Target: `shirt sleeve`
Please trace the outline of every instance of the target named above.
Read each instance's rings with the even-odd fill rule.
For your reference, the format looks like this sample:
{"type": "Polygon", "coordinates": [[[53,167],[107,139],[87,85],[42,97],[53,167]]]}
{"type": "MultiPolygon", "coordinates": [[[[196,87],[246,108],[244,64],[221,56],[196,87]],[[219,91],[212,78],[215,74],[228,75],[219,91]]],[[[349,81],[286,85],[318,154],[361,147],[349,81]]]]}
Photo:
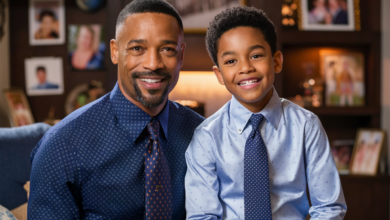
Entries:
{"type": "Polygon", "coordinates": [[[187,215],[187,219],[195,220],[213,220],[222,219],[223,210],[218,196],[219,190],[219,184],[218,180],[215,160],[213,152],[214,148],[214,143],[211,137],[207,131],[196,131],[185,155],[187,164],[187,172],[185,178],[186,205],[187,215]]]}
{"type": "Polygon", "coordinates": [[[305,144],[306,168],[306,173],[310,197],[312,205],[309,212],[311,219],[330,219],[334,220],[343,219],[346,213],[347,209],[346,203],[344,197],[339,175],[332,155],[331,150],[326,133],[318,117],[313,115],[311,121],[306,124],[305,133],[306,133],[305,144]]]}
{"type": "Polygon", "coordinates": [[[31,155],[32,167],[30,178],[30,194],[28,202],[28,219],[79,219],[79,211],[75,197],[78,190],[74,190],[75,179],[76,173],[75,174],[76,167],[75,152],[67,146],[65,140],[58,135],[50,134],[46,134],[33,151],[31,155]]]}

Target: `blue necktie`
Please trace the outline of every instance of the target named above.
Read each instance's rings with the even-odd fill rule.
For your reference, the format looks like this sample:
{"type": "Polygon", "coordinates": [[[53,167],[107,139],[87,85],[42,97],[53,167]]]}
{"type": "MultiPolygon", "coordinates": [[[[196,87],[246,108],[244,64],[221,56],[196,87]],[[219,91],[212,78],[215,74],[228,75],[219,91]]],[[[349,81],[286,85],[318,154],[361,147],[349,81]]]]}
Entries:
{"type": "Polygon", "coordinates": [[[163,153],[159,138],[160,125],[158,119],[154,118],[147,124],[149,139],[145,155],[145,215],[146,219],[154,220],[165,219],[172,219],[172,204],[171,181],[170,173],[167,161],[163,153]]]}
{"type": "Polygon", "coordinates": [[[272,219],[271,204],[269,190],[269,180],[268,157],[267,150],[260,133],[260,124],[264,117],[262,114],[253,114],[250,119],[252,126],[252,130],[246,142],[245,149],[244,172],[244,192],[245,214],[245,219],[251,220],[260,219],[272,219]]]}

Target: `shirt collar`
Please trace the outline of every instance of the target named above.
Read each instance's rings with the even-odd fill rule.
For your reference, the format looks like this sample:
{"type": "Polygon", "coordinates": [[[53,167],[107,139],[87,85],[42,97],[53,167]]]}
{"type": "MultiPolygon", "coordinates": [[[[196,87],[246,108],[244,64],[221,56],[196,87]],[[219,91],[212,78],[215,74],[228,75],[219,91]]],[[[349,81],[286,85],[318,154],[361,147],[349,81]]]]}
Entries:
{"type": "MultiPolygon", "coordinates": [[[[114,113],[116,116],[118,124],[125,130],[127,131],[131,138],[133,142],[135,141],[150,121],[152,117],[128,100],[122,93],[117,82],[110,95],[110,99],[112,103],[114,113]]],[[[158,116],[156,116],[158,119],[162,128],[165,138],[169,137],[168,136],[168,127],[169,105],[169,99],[165,106],[158,116]]]]}
{"type": "MultiPolygon", "coordinates": [[[[271,125],[277,130],[282,114],[282,108],[280,99],[274,87],[273,89],[273,93],[271,98],[265,107],[259,112],[254,114],[262,114],[271,125]]],[[[253,113],[246,108],[233,96],[232,97],[230,108],[230,115],[234,122],[236,126],[239,133],[243,132],[249,120],[253,113]]]]}

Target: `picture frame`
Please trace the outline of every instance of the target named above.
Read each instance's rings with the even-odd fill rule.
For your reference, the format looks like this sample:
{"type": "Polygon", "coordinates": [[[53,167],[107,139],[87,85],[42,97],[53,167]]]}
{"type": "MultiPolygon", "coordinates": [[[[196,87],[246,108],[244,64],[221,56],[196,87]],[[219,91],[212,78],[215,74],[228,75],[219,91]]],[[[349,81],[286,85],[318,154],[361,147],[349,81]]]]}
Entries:
{"type": "Polygon", "coordinates": [[[101,70],[105,68],[106,37],[105,33],[105,29],[103,25],[99,24],[69,24],[68,27],[68,65],[71,70],[76,71],[80,71],[101,70]]]}
{"type": "Polygon", "coordinates": [[[12,127],[17,127],[21,126],[28,125],[35,123],[29,104],[23,91],[19,89],[8,89],[10,90],[5,90],[3,91],[9,111],[10,122],[12,127]]]}
{"type": "Polygon", "coordinates": [[[347,174],[349,174],[349,167],[351,160],[352,153],[354,144],[355,144],[355,140],[351,139],[343,139],[339,140],[334,140],[332,143],[331,148],[333,157],[338,171],[340,175],[347,174]]]}
{"type": "Polygon", "coordinates": [[[65,44],[65,9],[63,0],[29,0],[29,41],[30,45],[34,46],[65,44]]]}
{"type": "Polygon", "coordinates": [[[325,83],[325,106],[365,106],[365,58],[363,53],[337,49],[325,49],[320,51],[320,71],[325,83]]]}
{"type": "Polygon", "coordinates": [[[204,1],[192,0],[187,1],[177,0],[165,0],[168,2],[176,9],[181,17],[183,23],[184,29],[184,33],[189,34],[205,34],[210,23],[214,18],[218,14],[224,10],[228,8],[243,5],[247,5],[247,0],[222,0],[218,1],[212,0],[207,0],[207,4],[204,4],[204,1]]]}
{"type": "Polygon", "coordinates": [[[359,0],[314,0],[295,0],[299,4],[298,11],[298,26],[300,30],[311,31],[361,31],[360,16],[360,11],[359,0]]]}
{"type": "Polygon", "coordinates": [[[381,159],[381,154],[383,150],[385,141],[386,143],[386,135],[385,131],[378,129],[359,129],[356,137],[352,155],[350,165],[350,174],[375,176],[378,172],[379,162],[381,159]]]}
{"type": "Polygon", "coordinates": [[[64,93],[63,65],[63,61],[61,57],[34,57],[30,58],[25,58],[25,81],[27,96],[57,95],[60,95],[64,93]]]}

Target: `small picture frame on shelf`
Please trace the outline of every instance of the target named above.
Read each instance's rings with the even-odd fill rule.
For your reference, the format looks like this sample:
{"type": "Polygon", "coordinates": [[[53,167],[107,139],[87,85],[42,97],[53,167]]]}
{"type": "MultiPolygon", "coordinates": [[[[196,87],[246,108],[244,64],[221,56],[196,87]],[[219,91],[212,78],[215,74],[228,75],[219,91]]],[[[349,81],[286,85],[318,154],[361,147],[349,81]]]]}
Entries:
{"type": "Polygon", "coordinates": [[[194,1],[172,0],[167,0],[178,12],[181,17],[183,23],[184,29],[184,33],[196,33],[205,34],[210,23],[217,14],[228,8],[234,7],[242,5],[247,5],[246,0],[221,0],[217,1],[213,0],[203,1],[194,1]]]}
{"type": "Polygon", "coordinates": [[[299,22],[299,28],[302,30],[325,31],[349,31],[360,30],[360,9],[358,0],[297,0],[300,4],[300,8],[298,12],[299,22]]]}
{"type": "Polygon", "coordinates": [[[332,142],[332,146],[331,147],[334,160],[339,174],[349,174],[349,167],[353,148],[354,144],[354,140],[352,139],[347,139],[345,140],[336,140],[332,142]]]}
{"type": "Polygon", "coordinates": [[[325,106],[365,106],[365,76],[364,72],[365,68],[364,63],[364,53],[352,52],[341,50],[320,50],[320,70],[325,82],[325,106]]]}
{"type": "Polygon", "coordinates": [[[63,0],[29,0],[29,39],[30,45],[34,46],[39,45],[50,45],[65,44],[65,13],[64,4],[63,0]]]}
{"type": "Polygon", "coordinates": [[[8,106],[9,112],[10,120],[12,127],[16,127],[33,124],[34,123],[34,119],[32,115],[31,110],[25,95],[23,91],[18,89],[13,89],[9,90],[4,90],[3,92],[8,106]]]}
{"type": "Polygon", "coordinates": [[[357,135],[355,142],[351,160],[350,167],[350,174],[363,175],[369,175],[373,176],[377,174],[381,153],[385,140],[385,131],[378,129],[359,129],[357,135]]]}

